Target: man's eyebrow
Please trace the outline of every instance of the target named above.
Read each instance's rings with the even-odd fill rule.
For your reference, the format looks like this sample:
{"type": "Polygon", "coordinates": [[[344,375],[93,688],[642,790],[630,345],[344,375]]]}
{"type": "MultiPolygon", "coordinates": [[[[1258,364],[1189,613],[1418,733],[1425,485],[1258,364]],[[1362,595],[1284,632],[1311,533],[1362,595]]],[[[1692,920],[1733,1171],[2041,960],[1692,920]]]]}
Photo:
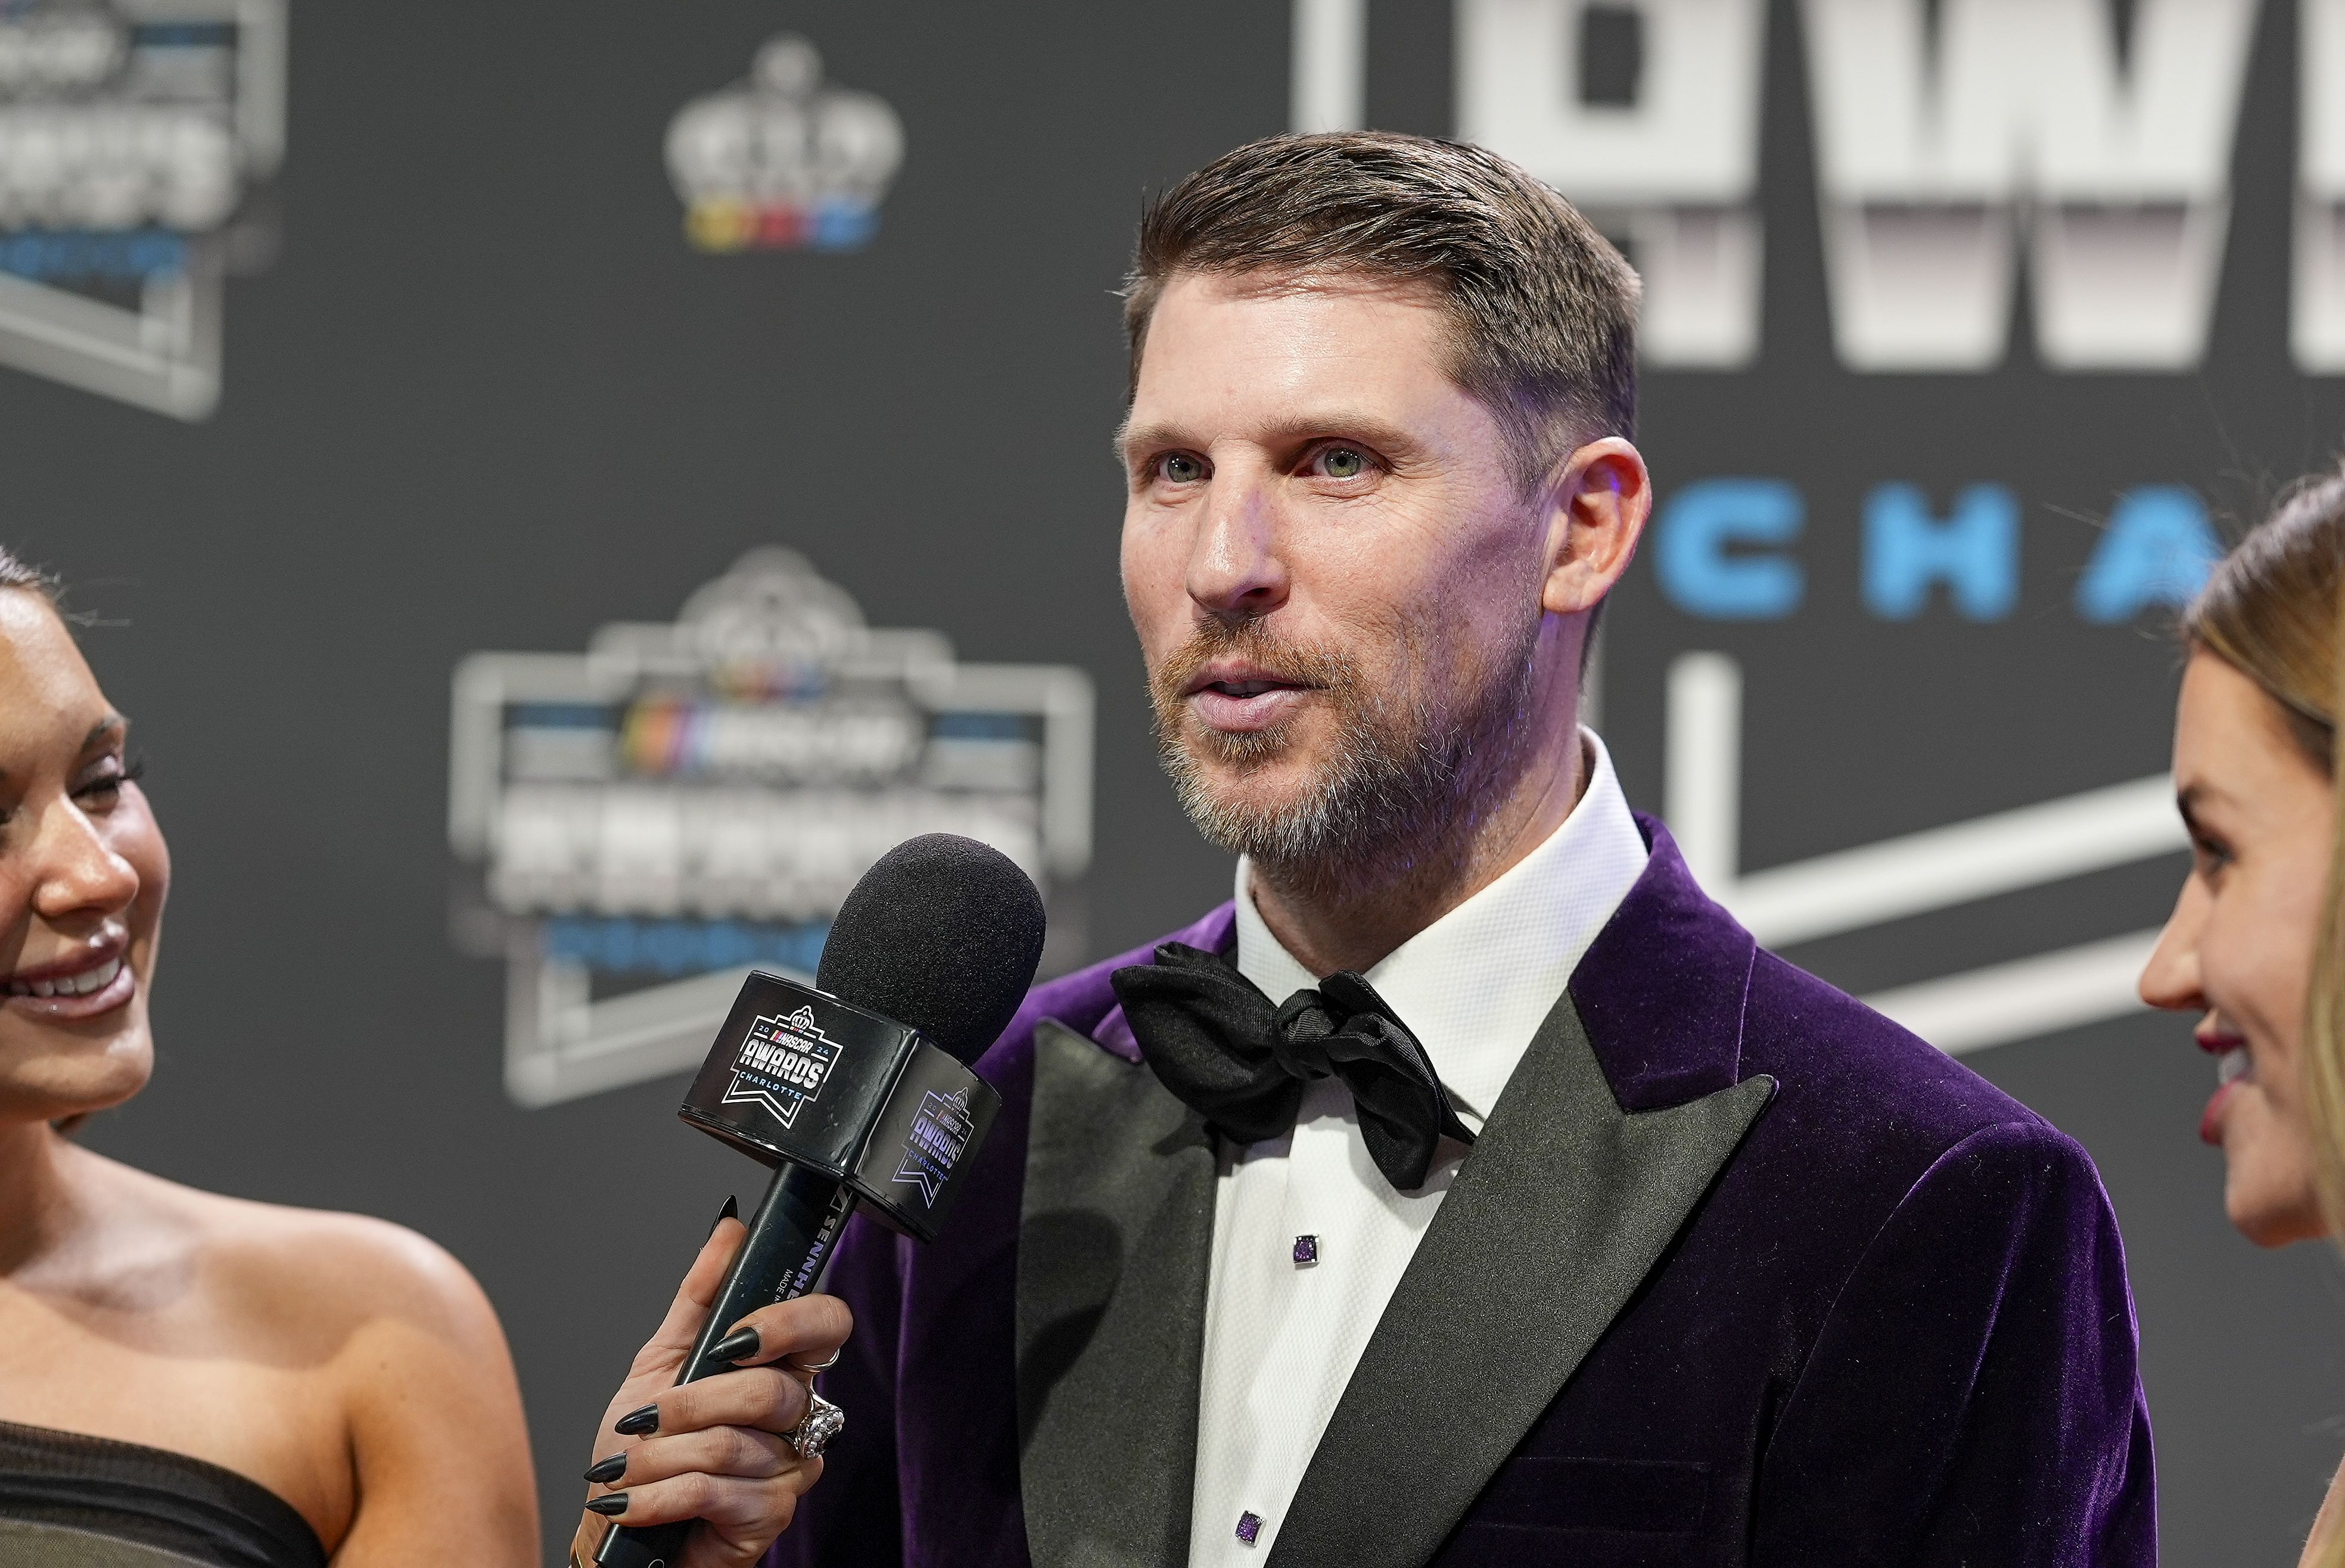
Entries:
{"type": "Polygon", "coordinates": [[[1406,429],[1364,410],[1335,409],[1288,416],[1261,433],[1274,443],[1289,443],[1317,439],[1355,438],[1390,455],[1418,450],[1423,442],[1406,429]]]}
{"type": "Polygon", "coordinates": [[[1133,453],[1145,450],[1155,450],[1199,444],[1191,433],[1171,424],[1158,423],[1134,427],[1128,419],[1118,430],[1113,440],[1113,451],[1119,462],[1128,462],[1133,453]]]}
{"type": "MultiPolygon", "coordinates": [[[[1277,447],[1316,439],[1355,438],[1389,455],[1416,452],[1422,445],[1418,438],[1386,419],[1363,411],[1338,409],[1284,416],[1273,425],[1247,433],[1249,440],[1277,447]]],[[[1128,422],[1117,431],[1113,447],[1119,459],[1127,461],[1136,452],[1205,445],[1193,432],[1168,422],[1134,426],[1128,422]]]]}

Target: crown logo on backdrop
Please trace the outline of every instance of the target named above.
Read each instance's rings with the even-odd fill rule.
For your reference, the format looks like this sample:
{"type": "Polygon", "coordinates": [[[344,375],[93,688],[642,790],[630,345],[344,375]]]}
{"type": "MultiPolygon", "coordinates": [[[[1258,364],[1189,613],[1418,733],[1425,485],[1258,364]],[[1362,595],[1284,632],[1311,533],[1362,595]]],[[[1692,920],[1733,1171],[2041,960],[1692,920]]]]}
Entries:
{"type": "Polygon", "coordinates": [[[850,594],[821,577],[799,553],[781,547],[765,547],[749,551],[727,573],[697,590],[685,602],[679,616],[678,639],[698,657],[716,687],[739,694],[766,696],[818,691],[834,672],[863,652],[869,639],[863,614],[850,594]]]}
{"type": "Polygon", "coordinates": [[[820,56],[807,39],[787,33],[769,40],[756,54],[748,80],[689,102],[670,123],[665,156],[672,181],[686,207],[685,228],[689,242],[703,250],[723,253],[754,249],[847,250],[862,247],[877,230],[878,207],[903,157],[903,130],[894,108],[874,94],[825,84],[820,56]]]}

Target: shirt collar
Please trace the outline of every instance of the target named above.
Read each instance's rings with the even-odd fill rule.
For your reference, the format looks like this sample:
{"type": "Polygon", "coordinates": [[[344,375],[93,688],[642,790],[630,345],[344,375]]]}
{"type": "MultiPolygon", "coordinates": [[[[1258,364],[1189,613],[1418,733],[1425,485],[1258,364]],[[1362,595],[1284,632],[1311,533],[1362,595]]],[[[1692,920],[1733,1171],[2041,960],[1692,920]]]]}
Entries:
{"type": "MultiPolygon", "coordinates": [[[[1547,840],[1487,886],[1411,938],[1367,972],[1366,976],[1421,1041],[1467,1123],[1478,1128],[1580,960],[1644,869],[1649,855],[1604,745],[1592,730],[1581,729],[1589,777],[1580,800],[1547,840]]],[[[1318,982],[1272,935],[1250,896],[1250,863],[1241,858],[1236,874],[1237,968],[1275,1003],[1318,982]]]]}

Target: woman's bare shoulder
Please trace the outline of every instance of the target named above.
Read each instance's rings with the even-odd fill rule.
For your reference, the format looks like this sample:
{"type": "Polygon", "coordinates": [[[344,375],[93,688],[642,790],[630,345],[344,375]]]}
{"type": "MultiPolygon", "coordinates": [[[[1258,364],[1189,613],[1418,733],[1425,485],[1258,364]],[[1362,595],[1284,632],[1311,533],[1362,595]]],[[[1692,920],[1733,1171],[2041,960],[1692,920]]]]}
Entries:
{"type": "Polygon", "coordinates": [[[443,1248],[404,1226],[361,1215],[266,1203],[195,1189],[110,1161],[102,1179],[136,1212],[184,1238],[199,1287],[230,1317],[278,1342],[334,1355],[360,1338],[401,1340],[419,1334],[457,1351],[506,1357],[502,1339],[486,1296],[468,1270],[443,1248]]]}
{"type": "Polygon", "coordinates": [[[405,1227],[362,1216],[256,1202],[181,1186],[92,1156],[77,1174],[120,1250],[145,1254],[148,1299],[157,1301],[156,1338],[223,1371],[228,1409],[245,1412],[249,1430],[202,1452],[259,1479],[296,1502],[341,1561],[405,1562],[404,1543],[427,1521],[455,1519],[461,1531],[503,1545],[481,1560],[520,1563],[534,1555],[534,1499],[526,1429],[513,1364],[492,1308],[468,1271],[446,1250],[405,1227]]]}

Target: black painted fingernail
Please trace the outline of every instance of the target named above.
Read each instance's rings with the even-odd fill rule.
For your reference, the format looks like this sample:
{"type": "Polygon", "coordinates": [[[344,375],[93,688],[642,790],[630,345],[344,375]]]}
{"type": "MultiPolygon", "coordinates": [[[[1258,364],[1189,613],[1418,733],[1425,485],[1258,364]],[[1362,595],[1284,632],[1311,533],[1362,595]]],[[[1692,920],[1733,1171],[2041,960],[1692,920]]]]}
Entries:
{"type": "Polygon", "coordinates": [[[759,1331],[754,1327],[744,1327],[736,1330],[712,1346],[709,1353],[712,1360],[729,1362],[737,1361],[757,1352],[761,1346],[759,1331]]]}
{"type": "Polygon", "coordinates": [[[726,1219],[738,1219],[738,1209],[737,1198],[728,1196],[719,1214],[710,1226],[709,1234],[713,1235],[715,1229],[726,1219]]]}
{"type": "Polygon", "coordinates": [[[648,1404],[624,1415],[614,1423],[614,1430],[621,1434],[632,1436],[644,1436],[657,1431],[659,1418],[658,1407],[655,1404],[648,1404]]]}
{"type": "Polygon", "coordinates": [[[607,1484],[617,1481],[624,1472],[627,1463],[627,1454],[623,1452],[604,1458],[588,1468],[584,1474],[584,1481],[593,1484],[607,1484]]]}
{"type": "Polygon", "coordinates": [[[589,1500],[584,1505],[587,1510],[606,1516],[614,1517],[624,1513],[628,1505],[628,1493],[622,1492],[610,1493],[589,1500]]]}

